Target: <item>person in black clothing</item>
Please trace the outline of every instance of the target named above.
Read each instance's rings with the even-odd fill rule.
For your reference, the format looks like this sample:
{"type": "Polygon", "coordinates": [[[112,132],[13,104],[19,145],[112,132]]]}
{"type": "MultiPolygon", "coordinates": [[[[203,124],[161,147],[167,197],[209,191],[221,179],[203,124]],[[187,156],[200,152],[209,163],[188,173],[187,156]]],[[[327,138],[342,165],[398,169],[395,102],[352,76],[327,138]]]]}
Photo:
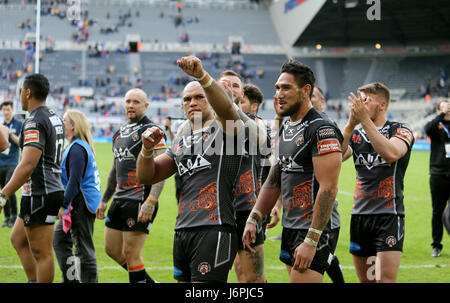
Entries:
{"type": "MultiPolygon", "coordinates": [[[[151,186],[146,186],[137,180],[136,169],[136,161],[142,146],[142,134],[149,127],[159,127],[146,116],[146,111],[148,107],[148,96],[142,89],[132,88],[124,96],[124,106],[127,120],[113,136],[113,147],[114,159],[103,195],[97,210],[97,218],[105,221],[105,251],[108,255],[128,272],[130,283],[151,283],[155,282],[146,271],[143,256],[144,245],[158,210],[158,201],[165,182],[159,182],[151,186]],[[107,203],[112,196],[113,200],[106,216],[107,203]]],[[[165,137],[155,148],[154,154],[162,154],[165,150],[165,137]]]]}
{"type": "Polygon", "coordinates": [[[0,204],[23,186],[20,212],[12,231],[11,240],[21,260],[29,280],[36,280],[43,283],[52,283],[54,276],[54,259],[52,251],[53,227],[64,197],[64,188],[61,181],[61,170],[60,165],[64,140],[64,126],[62,121],[53,110],[47,107],[45,102],[50,86],[46,77],[40,74],[33,74],[26,77],[21,88],[20,97],[23,109],[30,113],[29,117],[24,121],[20,137],[21,159],[10,180],[0,194],[0,204]]]}
{"type": "Polygon", "coordinates": [[[446,100],[442,100],[437,105],[436,110],[437,116],[432,120],[426,124],[425,129],[426,134],[431,140],[430,167],[430,188],[432,200],[432,245],[433,249],[431,255],[438,258],[443,247],[441,243],[443,235],[443,227],[442,218],[444,210],[449,200],[450,194],[450,102],[446,100]]]}
{"type": "MultiPolygon", "coordinates": [[[[4,187],[11,177],[14,170],[17,165],[19,157],[19,137],[22,126],[22,122],[14,117],[14,105],[12,101],[6,100],[0,105],[4,120],[2,127],[7,130],[7,146],[6,150],[0,153],[0,186],[4,187]]],[[[13,227],[17,214],[17,200],[15,194],[13,194],[5,206],[5,221],[2,225],[2,227],[13,227]]]]}

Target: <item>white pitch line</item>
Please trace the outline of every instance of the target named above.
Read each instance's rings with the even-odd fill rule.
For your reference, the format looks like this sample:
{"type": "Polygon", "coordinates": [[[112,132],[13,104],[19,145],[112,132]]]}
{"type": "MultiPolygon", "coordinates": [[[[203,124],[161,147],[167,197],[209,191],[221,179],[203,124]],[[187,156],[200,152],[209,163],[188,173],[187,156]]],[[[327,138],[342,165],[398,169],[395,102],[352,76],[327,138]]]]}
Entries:
{"type": "MultiPolygon", "coordinates": [[[[409,269],[430,268],[445,268],[450,267],[450,265],[444,264],[425,264],[423,265],[400,265],[401,270],[402,269],[409,269]]],[[[0,269],[22,269],[22,266],[18,265],[0,265],[0,269]]],[[[151,270],[159,270],[163,271],[168,270],[173,270],[173,267],[146,267],[146,269],[151,270]]],[[[119,266],[110,266],[108,267],[103,267],[97,269],[99,270],[123,270],[123,268],[119,266]]],[[[264,268],[272,270],[285,270],[286,268],[287,267],[279,266],[267,266],[264,268]]],[[[342,269],[354,269],[354,266],[345,265],[341,265],[342,269]]]]}

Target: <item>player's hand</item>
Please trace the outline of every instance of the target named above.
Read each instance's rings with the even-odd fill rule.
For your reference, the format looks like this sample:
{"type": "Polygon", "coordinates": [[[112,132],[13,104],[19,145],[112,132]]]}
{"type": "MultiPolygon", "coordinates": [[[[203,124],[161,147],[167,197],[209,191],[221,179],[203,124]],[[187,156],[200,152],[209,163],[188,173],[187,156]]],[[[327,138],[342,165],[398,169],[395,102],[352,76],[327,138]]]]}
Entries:
{"type": "Polygon", "coordinates": [[[231,82],[225,79],[220,79],[220,81],[218,81],[218,83],[224,90],[229,97],[233,100],[233,94],[231,82]]]}
{"type": "Polygon", "coordinates": [[[367,97],[365,98],[360,94],[362,93],[358,91],[358,97],[357,97],[351,92],[349,98],[348,96],[349,99],[352,103],[351,107],[350,114],[355,121],[363,122],[368,120],[366,119],[370,119],[369,113],[366,104],[367,106],[367,97]]]}
{"type": "Polygon", "coordinates": [[[97,219],[98,219],[102,220],[106,218],[105,213],[107,207],[107,203],[103,201],[101,201],[96,211],[96,215],[97,219]]]}
{"type": "Polygon", "coordinates": [[[200,78],[203,76],[204,70],[200,59],[194,56],[189,56],[187,57],[183,57],[177,61],[178,66],[187,74],[191,76],[196,78],[200,78]]]}
{"type": "Polygon", "coordinates": [[[242,239],[243,243],[244,249],[250,252],[250,253],[254,253],[257,251],[253,249],[250,244],[256,242],[256,236],[255,238],[256,232],[256,226],[253,224],[247,223],[244,230],[242,239]]]}
{"type": "Polygon", "coordinates": [[[61,206],[58,212],[58,219],[59,219],[61,220],[63,216],[66,209],[65,208],[61,206]]]}
{"type": "Polygon", "coordinates": [[[138,217],[138,222],[146,223],[146,222],[150,221],[154,212],[155,208],[155,206],[150,204],[144,203],[141,207],[138,217]]]}
{"type": "Polygon", "coordinates": [[[142,143],[144,147],[148,149],[152,148],[158,144],[164,136],[164,132],[158,127],[154,126],[154,127],[149,128],[143,132],[142,137],[142,143]]]}
{"type": "Polygon", "coordinates": [[[271,215],[271,219],[270,223],[267,224],[267,228],[271,228],[275,227],[278,223],[280,219],[281,210],[276,207],[274,207],[271,212],[270,217],[271,215]]]}
{"type": "Polygon", "coordinates": [[[294,254],[295,262],[293,268],[295,270],[300,271],[298,272],[303,272],[310,268],[311,264],[316,252],[316,247],[313,246],[307,243],[303,242],[296,248],[294,254]]]}

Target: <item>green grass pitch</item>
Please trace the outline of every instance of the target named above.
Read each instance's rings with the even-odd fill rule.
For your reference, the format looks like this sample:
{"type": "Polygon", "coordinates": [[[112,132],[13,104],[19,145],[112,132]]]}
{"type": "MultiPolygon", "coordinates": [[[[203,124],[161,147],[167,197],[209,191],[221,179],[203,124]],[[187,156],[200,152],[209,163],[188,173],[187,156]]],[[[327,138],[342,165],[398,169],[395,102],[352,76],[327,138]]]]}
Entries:
{"type": "MultiPolygon", "coordinates": [[[[413,152],[405,178],[405,185],[406,231],[403,256],[397,281],[405,283],[411,282],[416,283],[450,282],[450,236],[444,232],[443,244],[444,248],[439,258],[431,258],[431,204],[428,180],[428,174],[429,152],[413,152]]],[[[160,206],[158,214],[149,234],[143,254],[146,267],[150,275],[159,282],[168,283],[174,283],[172,267],[172,251],[174,228],[177,211],[173,177],[166,181],[160,200],[160,206]]],[[[355,172],[353,164],[350,160],[343,164],[340,177],[338,199],[341,218],[341,230],[336,253],[342,265],[346,282],[357,282],[349,249],[349,233],[350,215],[352,204],[352,195],[355,184],[355,172]]],[[[26,277],[19,260],[9,240],[11,228],[0,228],[0,283],[21,283],[26,282],[26,277]]],[[[110,259],[104,251],[103,235],[104,231],[104,220],[96,220],[94,238],[96,246],[100,283],[128,283],[128,273],[110,259]]],[[[285,283],[289,281],[285,267],[278,259],[279,255],[280,241],[265,240],[265,273],[269,282],[285,283]]],[[[112,161],[111,144],[96,144],[97,161],[99,166],[103,191],[112,161]]],[[[282,229],[280,225],[268,231],[268,237],[279,235],[282,229]]],[[[55,258],[55,282],[61,282],[61,274],[55,258]]],[[[233,268],[229,276],[229,282],[236,282],[236,277],[233,268]]],[[[324,282],[331,282],[325,273],[324,282]]],[[[20,202],[20,190],[17,195],[20,202]]],[[[0,223],[4,218],[2,213],[0,223]]]]}

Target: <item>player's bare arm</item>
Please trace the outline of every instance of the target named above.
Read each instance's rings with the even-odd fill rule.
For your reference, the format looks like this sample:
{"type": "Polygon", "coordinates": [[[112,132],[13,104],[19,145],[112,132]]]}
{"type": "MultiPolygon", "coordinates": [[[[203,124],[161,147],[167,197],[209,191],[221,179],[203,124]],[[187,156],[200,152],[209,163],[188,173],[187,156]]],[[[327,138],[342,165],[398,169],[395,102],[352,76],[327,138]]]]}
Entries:
{"type": "Polygon", "coordinates": [[[153,127],[146,130],[142,135],[142,149],[137,160],[137,172],[138,182],[147,185],[152,185],[160,182],[166,179],[175,173],[176,169],[173,159],[165,153],[162,153],[155,158],[154,155],[154,147],[164,138],[164,132],[157,127],[153,127]]]}
{"type": "Polygon", "coordinates": [[[115,161],[113,161],[113,164],[110,170],[108,175],[106,187],[101,200],[98,207],[96,211],[96,216],[97,218],[102,220],[106,218],[105,213],[108,201],[110,200],[114,193],[116,188],[117,183],[116,174],[116,170],[115,161]]]}
{"type": "MultiPolygon", "coordinates": [[[[152,186],[150,192],[146,200],[143,204],[141,208],[140,212],[138,216],[138,222],[148,222],[151,218],[154,212],[159,199],[159,197],[163,189],[165,181],[163,180],[153,185],[152,186]]],[[[165,153],[165,148],[159,148],[161,149],[156,149],[154,152],[154,156],[156,157],[165,153]]]]}
{"type": "Polygon", "coordinates": [[[321,156],[313,157],[314,172],[317,180],[320,185],[314,205],[313,216],[310,228],[303,243],[299,245],[295,251],[295,261],[293,269],[302,272],[309,268],[316,252],[316,247],[322,233],[329,221],[338,189],[338,179],[340,171],[342,159],[341,153],[337,152],[333,152],[321,156]]]}
{"type": "Polygon", "coordinates": [[[2,125],[0,125],[0,152],[6,150],[9,146],[8,138],[9,134],[9,130],[6,126],[2,125]]]}
{"type": "Polygon", "coordinates": [[[40,157],[41,159],[42,152],[40,149],[32,146],[24,146],[22,153],[22,158],[20,162],[16,168],[10,180],[7,185],[6,184],[2,191],[8,198],[19,189],[28,179],[39,162],[40,157]]]}

